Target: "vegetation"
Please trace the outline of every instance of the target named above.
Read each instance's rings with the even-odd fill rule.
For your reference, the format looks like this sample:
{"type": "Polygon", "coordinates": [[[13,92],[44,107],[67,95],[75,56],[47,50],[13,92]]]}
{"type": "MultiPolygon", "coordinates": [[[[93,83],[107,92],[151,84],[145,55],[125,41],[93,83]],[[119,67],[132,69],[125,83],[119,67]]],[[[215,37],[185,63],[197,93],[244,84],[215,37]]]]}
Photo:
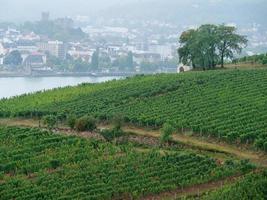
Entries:
{"type": "Polygon", "coordinates": [[[219,25],[219,26],[207,24],[201,26],[197,29],[191,29],[182,33],[180,40],[181,47],[178,50],[179,55],[181,61],[185,64],[191,64],[195,68],[211,69],[216,67],[217,64],[220,64],[223,69],[224,63],[225,59],[234,59],[234,53],[241,53],[243,47],[245,47],[247,43],[246,37],[236,34],[236,28],[223,25],[219,25]]]}
{"type": "Polygon", "coordinates": [[[1,199],[85,199],[108,199],[121,197],[130,198],[136,198],[150,194],[210,181],[235,174],[239,171],[242,166],[240,163],[236,163],[231,166],[227,165],[217,165],[215,161],[209,157],[180,152],[163,155],[159,154],[157,151],[139,152],[130,146],[124,145],[119,146],[94,140],[90,140],[74,137],[57,135],[37,129],[10,127],[0,127],[0,193],[1,199]]]}
{"type": "Polygon", "coordinates": [[[134,69],[133,53],[131,52],[129,52],[128,55],[119,57],[119,58],[115,60],[112,64],[112,66],[117,67],[121,70],[133,71],[134,69]]]}
{"type": "Polygon", "coordinates": [[[24,31],[28,32],[31,31],[39,35],[43,35],[48,37],[54,40],[58,40],[66,42],[71,41],[77,41],[86,38],[86,34],[79,28],[75,28],[73,27],[73,23],[71,19],[66,18],[64,19],[60,19],[45,21],[27,22],[23,24],[20,28],[24,31]]]}
{"type": "Polygon", "coordinates": [[[12,51],[8,54],[4,60],[4,64],[7,65],[13,66],[17,66],[22,64],[22,60],[23,60],[19,51],[15,50],[13,51],[12,51]]]}
{"type": "Polygon", "coordinates": [[[76,116],[74,115],[69,115],[67,118],[67,125],[73,130],[75,128],[76,116]]]}
{"type": "Polygon", "coordinates": [[[255,65],[255,64],[262,65],[267,65],[267,54],[261,54],[259,55],[247,56],[237,59],[235,59],[231,62],[234,64],[244,64],[255,65]]]}
{"type": "Polygon", "coordinates": [[[267,195],[267,173],[265,170],[264,172],[257,174],[253,174],[249,175],[235,184],[233,185],[226,186],[214,192],[212,192],[200,199],[211,200],[215,200],[213,199],[220,200],[226,200],[224,199],[233,200],[241,200],[239,199],[246,200],[253,200],[266,199],[267,195]]]}
{"type": "Polygon", "coordinates": [[[108,142],[110,142],[117,138],[121,137],[126,135],[126,133],[125,133],[120,129],[114,128],[110,130],[106,129],[100,131],[100,135],[108,142]]]}
{"type": "Polygon", "coordinates": [[[172,124],[167,122],[167,123],[164,124],[161,130],[161,142],[165,143],[166,142],[170,141],[171,139],[173,133],[174,135],[175,129],[175,128],[172,124]]]}
{"type": "Polygon", "coordinates": [[[50,130],[51,130],[56,127],[55,126],[57,123],[57,118],[53,115],[48,115],[43,117],[43,122],[46,127],[50,130]]]}
{"type": "Polygon", "coordinates": [[[5,117],[13,116],[22,117],[36,117],[40,115],[44,115],[56,113],[72,113],[80,117],[87,115],[92,115],[100,120],[111,120],[118,114],[122,114],[126,122],[144,126],[161,127],[165,122],[170,121],[174,123],[176,128],[181,130],[190,129],[200,134],[208,136],[210,135],[230,142],[254,144],[256,148],[267,150],[267,139],[266,134],[267,130],[266,115],[267,111],[266,103],[267,69],[259,70],[239,70],[211,71],[204,73],[196,72],[179,75],[173,75],[139,76],[129,79],[109,82],[101,84],[84,84],[77,87],[69,87],[61,89],[56,89],[42,93],[37,93],[33,95],[25,95],[6,100],[0,101],[0,116],[5,117]]]}
{"type": "Polygon", "coordinates": [[[74,126],[77,131],[92,131],[96,129],[96,121],[93,117],[89,116],[84,116],[80,118],[75,121],[75,126],[74,126]]]}

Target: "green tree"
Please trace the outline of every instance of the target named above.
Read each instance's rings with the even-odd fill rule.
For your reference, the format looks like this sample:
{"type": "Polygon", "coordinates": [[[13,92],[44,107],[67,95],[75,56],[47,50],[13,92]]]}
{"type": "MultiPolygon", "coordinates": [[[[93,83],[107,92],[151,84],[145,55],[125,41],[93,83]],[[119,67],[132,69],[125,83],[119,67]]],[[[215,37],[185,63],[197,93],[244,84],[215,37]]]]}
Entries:
{"type": "Polygon", "coordinates": [[[127,67],[128,67],[130,71],[133,71],[134,64],[133,57],[133,53],[130,51],[127,56],[126,63],[127,63],[127,67]]]}
{"type": "Polygon", "coordinates": [[[197,50],[196,45],[197,31],[192,29],[191,29],[182,33],[179,40],[180,45],[181,45],[179,49],[178,48],[179,59],[183,64],[188,65],[192,64],[193,68],[197,67],[196,66],[197,50]]]}
{"type": "Polygon", "coordinates": [[[19,51],[15,50],[8,54],[4,60],[4,64],[7,65],[12,65],[17,66],[22,64],[22,60],[23,60],[19,51]]]}
{"type": "Polygon", "coordinates": [[[210,69],[215,68],[219,62],[223,68],[224,64],[224,60],[227,58],[233,59],[235,53],[240,53],[245,46],[247,42],[246,37],[236,34],[236,28],[223,25],[216,26],[216,25],[207,24],[200,26],[197,30],[191,29],[182,33],[179,40],[180,44],[180,48],[178,50],[180,61],[184,64],[188,65],[192,64],[193,68],[201,67],[204,69],[210,69]]]}
{"type": "Polygon", "coordinates": [[[171,140],[172,136],[172,135],[175,131],[175,129],[173,125],[171,123],[167,122],[166,122],[163,126],[161,130],[161,135],[160,139],[162,143],[167,142],[169,142],[171,140]]]}
{"type": "Polygon", "coordinates": [[[218,39],[217,46],[219,53],[221,66],[223,69],[224,65],[224,60],[227,58],[233,59],[234,58],[234,54],[236,53],[240,54],[242,50],[247,44],[248,41],[245,36],[240,35],[236,33],[237,29],[234,27],[222,25],[221,25],[217,27],[217,35],[218,39]]]}
{"type": "Polygon", "coordinates": [[[92,69],[97,70],[99,67],[99,49],[98,49],[93,53],[92,58],[91,64],[92,68],[92,69]]]}
{"type": "Polygon", "coordinates": [[[89,63],[85,62],[81,59],[78,59],[73,62],[74,66],[73,67],[73,71],[78,72],[87,72],[89,69],[89,63]]]}

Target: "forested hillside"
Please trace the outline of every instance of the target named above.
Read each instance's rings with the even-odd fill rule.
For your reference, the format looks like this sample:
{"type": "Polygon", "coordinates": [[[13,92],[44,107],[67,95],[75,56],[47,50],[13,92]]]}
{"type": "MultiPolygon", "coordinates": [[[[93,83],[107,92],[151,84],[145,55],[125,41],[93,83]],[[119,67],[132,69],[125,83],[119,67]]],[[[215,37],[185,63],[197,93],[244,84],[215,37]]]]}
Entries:
{"type": "Polygon", "coordinates": [[[178,75],[174,74],[170,75],[139,76],[125,80],[113,81],[101,84],[85,84],[75,87],[54,90],[42,93],[38,93],[33,95],[26,95],[7,100],[0,101],[0,113],[1,117],[9,117],[13,116],[29,118],[30,117],[38,117],[48,114],[52,114],[59,115],[64,118],[71,114],[78,116],[88,115],[92,115],[102,121],[110,120],[116,115],[121,115],[125,122],[141,126],[157,127],[161,127],[165,122],[170,121],[174,123],[177,129],[191,129],[198,134],[211,135],[232,142],[252,143],[255,147],[267,151],[267,69],[262,70],[231,70],[187,73],[178,75]]]}

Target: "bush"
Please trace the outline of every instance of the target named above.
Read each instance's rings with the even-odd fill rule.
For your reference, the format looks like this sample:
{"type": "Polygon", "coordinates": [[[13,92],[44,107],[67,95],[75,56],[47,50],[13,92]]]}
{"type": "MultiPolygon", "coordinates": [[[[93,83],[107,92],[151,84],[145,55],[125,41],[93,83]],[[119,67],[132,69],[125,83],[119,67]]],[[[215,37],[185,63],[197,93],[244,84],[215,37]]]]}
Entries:
{"type": "Polygon", "coordinates": [[[124,117],[123,119],[122,115],[117,115],[113,117],[113,121],[114,129],[119,130],[117,131],[121,130],[121,129],[123,125],[124,117]]]}
{"type": "Polygon", "coordinates": [[[60,165],[60,161],[58,160],[51,160],[50,163],[51,168],[54,169],[58,168],[60,165]]]}
{"type": "Polygon", "coordinates": [[[267,57],[265,57],[262,61],[263,66],[264,65],[267,65],[267,57]]]}
{"type": "Polygon", "coordinates": [[[93,131],[95,130],[97,126],[96,127],[96,122],[95,118],[89,116],[85,116],[80,118],[75,121],[75,129],[78,131],[93,131]]]}
{"type": "Polygon", "coordinates": [[[43,122],[46,127],[50,130],[52,130],[55,126],[57,122],[57,117],[53,115],[48,115],[43,117],[43,122]]]}
{"type": "Polygon", "coordinates": [[[121,129],[117,129],[116,126],[114,129],[110,130],[106,129],[101,131],[100,134],[107,142],[111,142],[113,139],[121,137],[125,135],[125,134],[121,129]]]}
{"type": "Polygon", "coordinates": [[[162,143],[167,142],[171,140],[171,136],[175,131],[175,127],[170,123],[168,122],[164,124],[161,130],[161,137],[160,139],[162,143]]]}
{"type": "Polygon", "coordinates": [[[75,127],[76,117],[77,116],[71,115],[69,117],[68,115],[67,122],[68,126],[72,129],[76,128],[75,127]]]}

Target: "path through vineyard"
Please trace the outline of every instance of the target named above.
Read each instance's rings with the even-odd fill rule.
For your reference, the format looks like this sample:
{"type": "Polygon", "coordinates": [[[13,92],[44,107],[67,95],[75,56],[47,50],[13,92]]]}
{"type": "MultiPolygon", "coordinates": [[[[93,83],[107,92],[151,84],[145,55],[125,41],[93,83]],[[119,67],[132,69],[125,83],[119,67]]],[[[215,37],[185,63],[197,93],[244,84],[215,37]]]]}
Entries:
{"type": "MultiPolygon", "coordinates": [[[[188,146],[194,147],[198,149],[203,150],[214,152],[222,153],[230,155],[240,159],[248,159],[258,165],[263,167],[267,167],[267,156],[261,153],[245,149],[241,149],[234,145],[209,141],[206,139],[194,136],[183,134],[175,134],[172,136],[172,140],[182,143],[188,146]]],[[[123,129],[125,132],[129,132],[134,134],[138,136],[147,136],[155,138],[160,138],[160,130],[148,130],[144,128],[139,128],[131,126],[124,126],[123,129]]],[[[39,125],[38,121],[33,120],[29,119],[0,119],[0,125],[21,126],[38,127],[39,125]]],[[[60,131],[64,133],[78,135],[85,137],[92,137],[92,134],[81,133],[81,134],[70,132],[67,127],[61,126],[60,131]]],[[[97,127],[100,128],[110,128],[110,125],[104,125],[102,124],[97,127]]]]}
{"type": "MultiPolygon", "coordinates": [[[[260,154],[256,152],[245,149],[240,149],[234,145],[227,144],[223,143],[216,143],[199,137],[183,134],[175,134],[172,138],[173,141],[179,142],[187,146],[201,150],[206,151],[221,153],[239,159],[247,159],[262,168],[267,168],[267,159],[266,155],[260,154]]],[[[206,183],[185,188],[172,191],[165,192],[155,195],[149,196],[142,199],[155,199],[170,198],[195,195],[200,195],[210,190],[213,190],[222,187],[222,185],[235,183],[236,181],[241,179],[244,175],[236,175],[222,180],[206,183]]],[[[160,135],[160,130],[148,130],[143,128],[139,128],[131,126],[126,126],[122,128],[125,132],[129,132],[135,135],[140,136],[144,136],[159,139],[160,135]]],[[[20,119],[0,119],[0,125],[18,126],[35,127],[39,127],[39,123],[40,122],[28,119],[24,120],[20,119]]],[[[74,135],[87,138],[92,137],[97,137],[96,134],[88,133],[79,133],[71,131],[67,128],[61,125],[58,132],[69,135],[74,135]]],[[[101,124],[98,128],[110,128],[110,125],[105,125],[101,124]]]]}

